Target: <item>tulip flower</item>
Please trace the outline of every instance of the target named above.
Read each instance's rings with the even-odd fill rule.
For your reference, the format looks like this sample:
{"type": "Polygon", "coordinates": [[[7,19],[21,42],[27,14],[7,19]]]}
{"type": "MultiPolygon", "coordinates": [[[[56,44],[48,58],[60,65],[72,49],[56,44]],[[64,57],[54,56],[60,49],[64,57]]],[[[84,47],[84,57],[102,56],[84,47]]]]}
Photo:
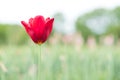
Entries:
{"type": "Polygon", "coordinates": [[[45,19],[43,16],[39,15],[33,18],[30,18],[28,23],[24,22],[26,21],[21,21],[21,23],[24,27],[26,31],[31,38],[34,42],[34,43],[39,44],[41,44],[45,42],[48,38],[52,30],[53,26],[54,18],[52,18],[50,19],[49,17],[45,19]]]}

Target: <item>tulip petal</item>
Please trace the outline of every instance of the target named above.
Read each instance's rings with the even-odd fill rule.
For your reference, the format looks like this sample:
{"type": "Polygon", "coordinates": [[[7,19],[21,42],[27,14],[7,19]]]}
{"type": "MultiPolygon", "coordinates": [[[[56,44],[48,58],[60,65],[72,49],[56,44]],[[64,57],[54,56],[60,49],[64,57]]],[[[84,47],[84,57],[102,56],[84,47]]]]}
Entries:
{"type": "Polygon", "coordinates": [[[35,33],[32,29],[29,29],[28,32],[28,34],[35,43],[38,43],[38,39],[35,33]]]}
{"type": "Polygon", "coordinates": [[[46,19],[46,24],[50,19],[50,17],[49,17],[47,18],[46,19]]]}
{"type": "Polygon", "coordinates": [[[43,32],[42,38],[42,42],[45,42],[50,34],[51,33],[53,24],[54,18],[50,19],[45,25],[45,28],[43,32]]]}
{"type": "Polygon", "coordinates": [[[33,24],[32,28],[34,31],[37,37],[38,38],[39,38],[44,34],[42,34],[44,29],[45,23],[44,17],[40,15],[36,16],[33,20],[33,24]]]}
{"type": "Polygon", "coordinates": [[[30,28],[31,27],[33,26],[33,18],[30,18],[29,21],[30,28]]]}
{"type": "Polygon", "coordinates": [[[24,26],[27,33],[36,44],[38,41],[38,40],[34,31],[30,28],[26,22],[22,21],[21,22],[23,26],[24,26]]]}
{"type": "Polygon", "coordinates": [[[29,26],[25,21],[21,21],[21,23],[25,28],[28,32],[29,26]]]}
{"type": "Polygon", "coordinates": [[[39,28],[39,29],[43,27],[45,25],[45,21],[43,16],[39,15],[40,16],[36,16],[33,21],[33,26],[32,26],[35,30],[35,28],[39,28]]]}
{"type": "Polygon", "coordinates": [[[45,25],[46,30],[48,30],[50,35],[50,33],[51,33],[53,25],[54,18],[53,18],[48,21],[47,22],[45,25]]]}

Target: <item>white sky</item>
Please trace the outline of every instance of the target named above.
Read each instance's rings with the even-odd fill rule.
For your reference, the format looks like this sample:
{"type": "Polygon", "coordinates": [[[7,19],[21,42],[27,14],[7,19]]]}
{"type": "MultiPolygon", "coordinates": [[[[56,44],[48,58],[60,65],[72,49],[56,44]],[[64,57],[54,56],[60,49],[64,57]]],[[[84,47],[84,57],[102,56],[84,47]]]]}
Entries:
{"type": "Polygon", "coordinates": [[[89,11],[94,9],[97,8],[108,8],[110,9],[120,5],[120,0],[0,0],[0,22],[18,23],[20,23],[21,20],[27,20],[31,17],[34,17],[36,15],[44,15],[45,17],[53,15],[55,12],[59,12],[62,11],[65,15],[65,16],[68,20],[72,20],[79,15],[86,13],[84,12],[89,12],[89,11]]]}

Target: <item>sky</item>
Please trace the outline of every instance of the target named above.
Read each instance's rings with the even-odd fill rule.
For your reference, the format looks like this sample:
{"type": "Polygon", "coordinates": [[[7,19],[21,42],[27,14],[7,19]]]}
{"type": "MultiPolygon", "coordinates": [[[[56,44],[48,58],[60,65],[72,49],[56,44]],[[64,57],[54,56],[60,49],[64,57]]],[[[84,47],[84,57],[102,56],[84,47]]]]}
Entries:
{"type": "Polygon", "coordinates": [[[72,21],[73,20],[78,16],[95,9],[98,8],[106,8],[110,9],[115,8],[115,7],[120,5],[120,0],[0,0],[0,22],[3,23],[17,23],[19,24],[21,20],[26,20],[26,21],[31,17],[33,17],[37,15],[42,15],[46,17],[50,16],[50,17],[56,13],[57,12],[63,12],[65,16],[67,19],[68,20],[72,21]]]}

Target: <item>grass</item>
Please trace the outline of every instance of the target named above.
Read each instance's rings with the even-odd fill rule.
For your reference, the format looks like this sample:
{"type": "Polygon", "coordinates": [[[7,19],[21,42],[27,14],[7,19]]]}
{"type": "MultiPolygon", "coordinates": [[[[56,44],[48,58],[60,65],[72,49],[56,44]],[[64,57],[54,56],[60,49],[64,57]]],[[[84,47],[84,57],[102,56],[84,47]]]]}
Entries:
{"type": "MultiPolygon", "coordinates": [[[[41,54],[40,73],[40,80],[120,80],[120,53],[119,46],[111,46],[113,47],[107,46],[98,46],[94,48],[91,49],[91,48],[84,46],[79,50],[77,50],[74,46],[62,45],[56,45],[52,46],[42,45],[41,50],[41,54]]],[[[17,46],[8,46],[0,47],[0,80],[35,80],[37,68],[37,55],[40,54],[40,47],[38,46],[32,45],[34,46],[21,46],[23,47],[17,46]]]]}

